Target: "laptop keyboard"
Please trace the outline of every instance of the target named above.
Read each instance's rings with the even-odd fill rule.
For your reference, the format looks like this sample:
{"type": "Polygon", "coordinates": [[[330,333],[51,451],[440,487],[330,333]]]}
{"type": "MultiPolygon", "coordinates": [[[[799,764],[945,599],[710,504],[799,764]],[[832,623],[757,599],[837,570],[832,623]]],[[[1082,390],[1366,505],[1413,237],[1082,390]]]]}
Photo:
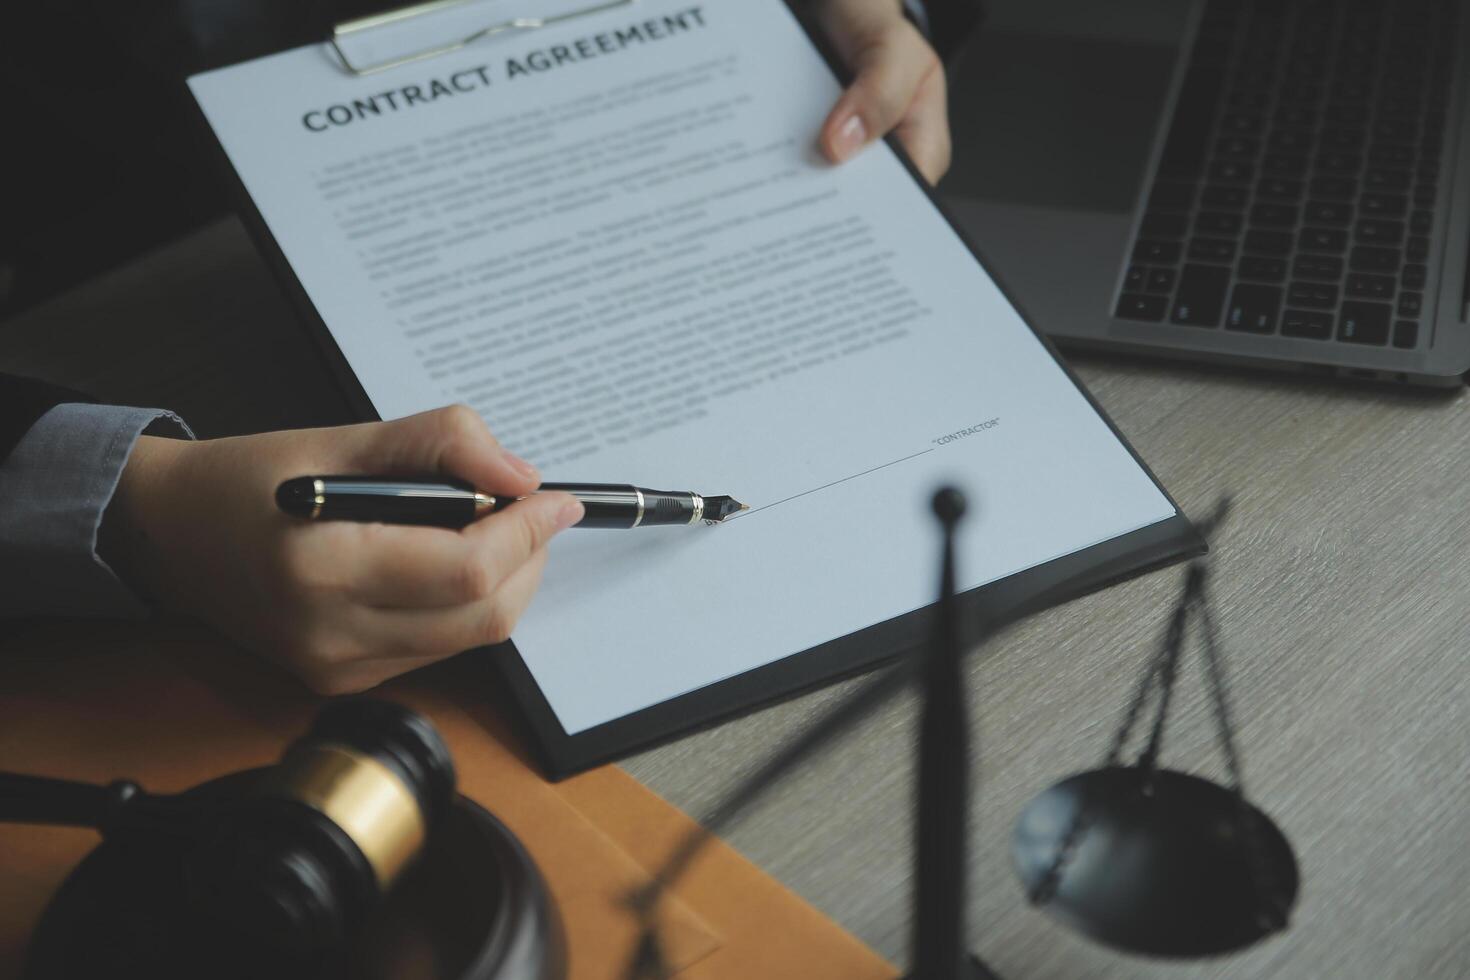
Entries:
{"type": "Polygon", "coordinates": [[[1456,0],[1215,0],[1207,5],[1115,312],[1120,318],[1322,341],[1414,348],[1420,336],[1448,100],[1453,76],[1456,0]]]}

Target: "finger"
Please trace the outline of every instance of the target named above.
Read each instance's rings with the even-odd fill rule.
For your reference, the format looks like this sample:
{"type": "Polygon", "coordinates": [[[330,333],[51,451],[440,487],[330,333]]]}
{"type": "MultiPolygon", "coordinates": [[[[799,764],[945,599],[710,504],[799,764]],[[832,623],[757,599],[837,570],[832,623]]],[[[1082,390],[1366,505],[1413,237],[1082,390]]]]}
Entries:
{"type": "Polygon", "coordinates": [[[500,447],[484,420],[468,406],[456,405],[387,422],[343,429],[351,464],[364,473],[389,473],[397,475],[442,475],[462,479],[487,492],[519,496],[532,492],[541,481],[534,467],[500,447]]]}
{"type": "Polygon", "coordinates": [[[460,532],[448,529],[344,521],[320,523],[298,529],[290,546],[292,567],[299,570],[297,579],[339,589],[352,601],[373,606],[410,608],[454,606],[473,600],[481,586],[478,566],[483,561],[475,546],[460,532]]]}
{"type": "Polygon", "coordinates": [[[462,532],[481,557],[485,576],[479,598],[488,598],[536,553],[544,549],[553,536],[581,520],[585,513],[582,503],[567,493],[539,493],[515,503],[505,510],[469,526],[462,532]]]}
{"type": "Polygon", "coordinates": [[[538,494],[461,531],[371,523],[335,522],[301,528],[292,540],[287,561],[293,579],[305,585],[341,591],[358,603],[384,609],[443,608],[481,601],[495,593],[510,574],[564,526],[581,519],[582,505],[567,494],[538,494]]]}
{"type": "Polygon", "coordinates": [[[902,121],[925,79],[939,69],[938,58],[914,27],[903,21],[897,21],[874,36],[855,53],[851,62],[858,76],[843,94],[823,125],[819,140],[823,152],[831,161],[839,163],[851,158],[867,144],[892,130],[902,121]]]}
{"type": "Polygon", "coordinates": [[[482,601],[446,609],[387,610],[359,607],[350,618],[349,628],[358,636],[362,657],[346,667],[351,672],[359,673],[375,668],[395,668],[399,671],[425,665],[466,650],[505,642],[533,599],[546,563],[546,551],[538,551],[508,577],[494,595],[482,601]]]}
{"type": "Polygon", "coordinates": [[[335,661],[318,661],[300,668],[303,681],[316,692],[327,695],[360,693],[399,675],[440,661],[464,651],[503,641],[533,599],[545,562],[545,552],[540,552],[509,577],[493,599],[448,610],[384,610],[360,607],[353,612],[349,628],[356,637],[350,645],[354,657],[335,661]]]}
{"type": "Polygon", "coordinates": [[[948,119],[946,85],[942,66],[924,78],[907,114],[896,129],[896,135],[920,172],[930,184],[936,184],[949,168],[952,154],[951,136],[948,119]]]}

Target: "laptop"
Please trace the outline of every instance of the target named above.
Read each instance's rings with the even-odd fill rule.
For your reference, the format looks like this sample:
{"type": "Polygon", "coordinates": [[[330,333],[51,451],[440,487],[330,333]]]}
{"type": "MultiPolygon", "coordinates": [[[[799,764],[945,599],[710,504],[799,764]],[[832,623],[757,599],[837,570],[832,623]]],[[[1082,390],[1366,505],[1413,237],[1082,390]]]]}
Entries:
{"type": "Polygon", "coordinates": [[[1115,0],[1105,5],[1060,0],[1040,6],[997,0],[991,20],[951,79],[956,164],[941,188],[957,217],[1036,323],[1064,347],[1113,350],[1420,386],[1464,385],[1470,364],[1470,6],[1466,0],[1115,0]]]}

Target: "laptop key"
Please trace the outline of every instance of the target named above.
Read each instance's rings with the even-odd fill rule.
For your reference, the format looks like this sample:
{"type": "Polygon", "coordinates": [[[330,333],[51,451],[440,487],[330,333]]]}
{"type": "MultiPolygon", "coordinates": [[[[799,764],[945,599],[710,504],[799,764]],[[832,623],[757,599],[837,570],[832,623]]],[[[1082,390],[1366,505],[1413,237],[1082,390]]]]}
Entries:
{"type": "Polygon", "coordinates": [[[1341,252],[1347,247],[1347,236],[1344,230],[1308,227],[1301,230],[1298,241],[1299,247],[1304,250],[1331,252],[1341,252]]]}
{"type": "Polygon", "coordinates": [[[1246,283],[1235,285],[1225,317],[1225,325],[1227,329],[1266,334],[1274,333],[1281,306],[1282,292],[1280,287],[1246,283]]]}
{"type": "Polygon", "coordinates": [[[1324,309],[1334,308],[1338,301],[1338,290],[1336,286],[1313,282],[1292,281],[1288,290],[1288,302],[1294,306],[1324,309]]]}
{"type": "Polygon", "coordinates": [[[1415,122],[1402,119],[1390,119],[1379,123],[1374,129],[1374,136],[1376,141],[1382,143],[1413,143],[1418,136],[1418,128],[1415,122]]]}
{"type": "Polygon", "coordinates": [[[1396,245],[1403,240],[1405,232],[1404,222],[1398,221],[1375,219],[1365,219],[1358,222],[1355,229],[1355,241],[1369,244],[1396,245]]]}
{"type": "Polygon", "coordinates": [[[1328,106],[1324,116],[1329,123],[1346,124],[1362,124],[1368,119],[1368,111],[1363,105],[1350,103],[1339,103],[1328,106]]]}
{"type": "Polygon", "coordinates": [[[1260,140],[1245,136],[1224,136],[1217,142],[1215,152],[1217,156],[1224,157],[1238,158],[1248,160],[1254,159],[1260,149],[1260,140]]]}
{"type": "Polygon", "coordinates": [[[1171,264],[1178,261],[1182,252],[1180,243],[1174,242],[1151,240],[1139,240],[1134,249],[1134,259],[1139,262],[1163,264],[1171,264]]]}
{"type": "Polygon", "coordinates": [[[1225,103],[1235,109],[1246,110],[1264,110],[1270,103],[1270,93],[1265,91],[1236,90],[1229,94],[1225,103]]]}
{"type": "Polygon", "coordinates": [[[1285,232],[1276,232],[1257,229],[1253,229],[1246,234],[1244,242],[1244,249],[1249,252],[1256,252],[1271,255],[1286,255],[1290,253],[1292,246],[1292,234],[1285,232]]]}
{"type": "Polygon", "coordinates": [[[1411,236],[1408,241],[1405,251],[1405,257],[1409,262],[1418,263],[1426,263],[1429,256],[1430,243],[1426,236],[1411,236]]]}
{"type": "Polygon", "coordinates": [[[1381,167],[1372,167],[1367,170],[1364,176],[1365,187],[1372,191],[1383,190],[1407,190],[1410,184],[1410,174],[1404,170],[1381,167]]]}
{"type": "Polygon", "coordinates": [[[1278,177],[1267,177],[1259,182],[1257,186],[1257,195],[1260,199],[1267,200],[1293,202],[1299,200],[1303,194],[1304,186],[1301,181],[1278,177]]]}
{"type": "Polygon", "coordinates": [[[1331,313],[1288,309],[1282,317],[1281,334],[1285,336],[1321,340],[1331,339],[1335,319],[1331,313]]]}
{"type": "Polygon", "coordinates": [[[1402,285],[1407,289],[1421,290],[1425,287],[1427,280],[1427,266],[1420,264],[1408,264],[1403,267],[1401,278],[1402,285]]]}
{"type": "Polygon", "coordinates": [[[1226,239],[1206,238],[1196,237],[1189,242],[1188,257],[1194,260],[1220,262],[1229,262],[1235,257],[1235,242],[1226,239]]]}
{"type": "Polygon", "coordinates": [[[1147,282],[1147,290],[1153,292],[1168,293],[1172,291],[1176,278],[1176,270],[1172,268],[1160,268],[1149,271],[1147,282]]]}
{"type": "Polygon", "coordinates": [[[1422,310],[1422,294],[1417,292],[1404,292],[1398,298],[1398,315],[1404,317],[1418,317],[1422,310]]]}
{"type": "Polygon", "coordinates": [[[1204,206],[1215,208],[1243,209],[1247,204],[1249,197],[1248,189],[1236,186],[1216,185],[1211,185],[1206,187],[1202,195],[1202,202],[1204,206]]]}
{"type": "Polygon", "coordinates": [[[1223,267],[1187,264],[1183,269],[1170,317],[1171,322],[1182,325],[1212,327],[1218,325],[1230,277],[1230,270],[1223,267]]]}
{"type": "Polygon", "coordinates": [[[1253,179],[1254,169],[1250,164],[1228,160],[1218,160],[1209,167],[1209,176],[1214,180],[1229,183],[1246,183],[1253,179]]]}
{"type": "Polygon", "coordinates": [[[1237,275],[1242,278],[1263,280],[1279,282],[1285,278],[1287,264],[1284,259],[1248,255],[1241,258],[1237,267],[1237,275]]]}
{"type": "Polygon", "coordinates": [[[1413,148],[1399,144],[1376,144],[1369,150],[1369,159],[1373,164],[1383,166],[1406,166],[1412,164],[1416,158],[1413,148]]]}
{"type": "Polygon", "coordinates": [[[1124,293],[1120,298],[1115,315],[1120,318],[1150,321],[1162,321],[1166,312],[1167,298],[1163,296],[1134,293],[1124,293]]]}
{"type": "Polygon", "coordinates": [[[1374,193],[1363,194],[1359,204],[1363,214],[1375,217],[1395,217],[1403,215],[1408,210],[1408,198],[1401,195],[1374,193]]]}
{"type": "Polygon", "coordinates": [[[1276,120],[1280,125],[1306,128],[1316,125],[1316,111],[1312,106],[1298,103],[1284,102],[1282,106],[1276,113],[1276,120]]]}
{"type": "Polygon", "coordinates": [[[1355,246],[1352,250],[1350,260],[1350,268],[1356,271],[1392,273],[1398,270],[1400,263],[1400,253],[1398,249],[1385,248],[1370,246],[1355,246]]]}
{"type": "Polygon", "coordinates": [[[1297,223],[1299,211],[1297,207],[1291,205],[1267,203],[1255,204],[1251,212],[1251,222],[1253,226],[1276,227],[1294,227],[1297,223]]]}
{"type": "Polygon", "coordinates": [[[1358,154],[1332,151],[1318,155],[1316,169],[1323,173],[1340,174],[1355,174],[1362,168],[1362,159],[1358,154]]]}
{"type": "Polygon", "coordinates": [[[1410,221],[1410,231],[1416,235],[1427,235],[1431,232],[1433,225],[1433,212],[1426,210],[1415,210],[1412,215],[1410,221]]]}
{"type": "MultiPolygon", "coordinates": [[[[1306,173],[1308,162],[1307,157],[1301,154],[1281,153],[1272,153],[1266,155],[1262,162],[1262,172],[1269,175],[1292,177],[1299,177],[1306,173]]],[[[1357,172],[1355,167],[1352,172],[1357,172]]]]}
{"type": "Polygon", "coordinates": [[[1361,273],[1355,273],[1348,276],[1345,288],[1346,295],[1352,297],[1385,300],[1392,299],[1397,284],[1393,277],[1361,273]]]}
{"type": "Polygon", "coordinates": [[[1311,134],[1305,130],[1290,128],[1284,128],[1273,131],[1269,138],[1269,144],[1274,150],[1288,152],[1307,152],[1312,146],[1313,141],[1311,134]]]}
{"type": "Polygon", "coordinates": [[[1327,128],[1322,131],[1318,139],[1321,146],[1329,149],[1345,151],[1352,151],[1358,149],[1363,143],[1366,137],[1365,131],[1361,129],[1345,128],[1327,128]]]}
{"type": "Polygon", "coordinates": [[[1312,192],[1315,197],[1339,200],[1350,200],[1356,196],[1357,190],[1357,184],[1354,179],[1342,177],[1317,177],[1312,182],[1312,192]]]}
{"type": "Polygon", "coordinates": [[[1340,257],[1306,254],[1296,257],[1293,268],[1293,273],[1296,278],[1324,281],[1335,283],[1341,278],[1343,270],[1343,261],[1340,257]]]}
{"type": "Polygon", "coordinates": [[[1308,203],[1305,210],[1305,217],[1307,221],[1316,224],[1346,225],[1352,217],[1352,206],[1345,203],[1313,200],[1308,203]]]}
{"type": "Polygon", "coordinates": [[[1418,324],[1414,321],[1400,320],[1395,323],[1393,331],[1392,342],[1394,347],[1404,349],[1411,349],[1415,347],[1417,342],[1418,324]]]}
{"type": "Polygon", "coordinates": [[[1342,305],[1337,339],[1353,343],[1383,345],[1387,343],[1389,336],[1391,309],[1389,304],[1358,301],[1348,301],[1342,305]]]}
{"type": "Polygon", "coordinates": [[[1251,135],[1259,132],[1263,123],[1263,118],[1260,114],[1249,112],[1232,112],[1224,114],[1220,121],[1220,130],[1228,134],[1251,135]]]}
{"type": "Polygon", "coordinates": [[[1239,232],[1242,225],[1241,215],[1223,212],[1201,212],[1195,218],[1194,229],[1197,234],[1218,235],[1222,234],[1229,235],[1239,232]]]}
{"type": "Polygon", "coordinates": [[[1405,118],[1416,115],[1420,110],[1420,104],[1418,99],[1393,98],[1382,98],[1379,102],[1379,113],[1385,118],[1405,118]]]}
{"type": "Polygon", "coordinates": [[[1142,290],[1146,281],[1149,270],[1142,266],[1132,265],[1126,270],[1124,285],[1124,290],[1134,292],[1142,290]]]}

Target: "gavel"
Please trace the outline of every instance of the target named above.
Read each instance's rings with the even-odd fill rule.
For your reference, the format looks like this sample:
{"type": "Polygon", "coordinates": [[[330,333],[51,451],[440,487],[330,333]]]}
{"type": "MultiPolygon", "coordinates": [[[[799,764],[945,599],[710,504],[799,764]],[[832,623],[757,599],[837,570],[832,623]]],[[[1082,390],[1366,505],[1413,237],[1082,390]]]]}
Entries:
{"type": "Polygon", "coordinates": [[[151,795],[129,780],[97,785],[25,775],[0,774],[0,821],[94,827],[104,841],[59,890],[32,944],[28,977],[87,976],[99,961],[121,966],[115,955],[86,945],[122,947],[127,966],[157,975],[311,977],[341,976],[351,970],[352,950],[394,886],[437,835],[457,837],[456,847],[488,854],[492,895],[527,896],[517,902],[490,900],[477,930],[502,940],[479,947],[459,975],[549,977],[561,974],[560,926],[535,868],[502,824],[455,793],[456,774],[449,750],[430,723],[405,707],[360,697],[328,704],[274,767],[227,776],[178,795],[151,795]],[[540,939],[529,956],[506,945],[505,936],[540,939]],[[514,972],[498,971],[514,960],[514,972]]]}

